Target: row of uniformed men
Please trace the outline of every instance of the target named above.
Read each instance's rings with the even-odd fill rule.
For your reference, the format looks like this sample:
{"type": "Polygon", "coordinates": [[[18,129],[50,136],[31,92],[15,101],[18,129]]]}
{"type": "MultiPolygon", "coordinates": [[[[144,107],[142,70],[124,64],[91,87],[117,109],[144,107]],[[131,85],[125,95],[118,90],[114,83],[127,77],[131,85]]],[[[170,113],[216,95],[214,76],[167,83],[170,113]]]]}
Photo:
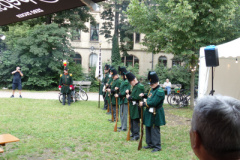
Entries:
{"type": "Polygon", "coordinates": [[[108,110],[110,115],[113,110],[114,122],[116,119],[116,98],[119,106],[120,104],[120,111],[121,127],[118,127],[119,131],[127,131],[128,107],[128,101],[130,105],[129,110],[130,110],[131,140],[136,141],[139,139],[140,125],[139,126],[141,116],[140,115],[140,107],[145,107],[143,118],[143,122],[145,126],[146,130],[146,141],[147,145],[142,148],[149,149],[153,149],[152,152],[156,152],[161,150],[160,126],[165,124],[165,116],[164,112],[163,105],[165,94],[158,82],[159,80],[156,72],[150,71],[148,75],[148,79],[150,83],[151,88],[148,93],[144,93],[144,85],[142,85],[132,73],[127,71],[125,67],[119,67],[117,72],[116,69],[106,64],[104,70],[105,75],[102,81],[102,90],[100,91],[103,95],[104,99],[104,110],[108,110]],[[118,72],[121,75],[122,80],[119,78],[118,72]],[[145,103],[143,100],[143,98],[147,99],[145,103]]]}

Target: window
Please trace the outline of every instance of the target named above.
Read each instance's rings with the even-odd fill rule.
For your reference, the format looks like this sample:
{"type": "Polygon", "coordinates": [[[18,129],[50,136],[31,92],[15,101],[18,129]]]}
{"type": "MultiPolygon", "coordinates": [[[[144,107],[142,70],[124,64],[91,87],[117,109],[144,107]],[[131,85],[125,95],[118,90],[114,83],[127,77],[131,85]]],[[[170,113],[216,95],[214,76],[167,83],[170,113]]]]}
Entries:
{"type": "Polygon", "coordinates": [[[99,41],[99,24],[98,24],[95,26],[91,25],[90,34],[90,41],[99,41]]]}
{"type": "Polygon", "coordinates": [[[172,59],[172,66],[174,66],[181,65],[181,61],[180,60],[172,59]]]}
{"type": "Polygon", "coordinates": [[[135,56],[131,55],[129,56],[125,56],[121,58],[122,62],[127,66],[133,66],[134,68],[134,65],[139,64],[139,59],[135,56]]]}
{"type": "Polygon", "coordinates": [[[160,56],[158,60],[158,64],[163,64],[166,68],[167,64],[167,60],[166,56],[160,56]]]}
{"type": "Polygon", "coordinates": [[[135,43],[139,43],[140,41],[140,33],[135,33],[135,43]]]}
{"type": "Polygon", "coordinates": [[[82,58],[80,54],[78,53],[76,53],[74,58],[73,59],[76,64],[82,64],[81,61],[82,63],[82,58]]]}
{"type": "Polygon", "coordinates": [[[81,39],[81,30],[77,29],[75,30],[73,30],[71,36],[72,36],[71,39],[73,41],[80,41],[81,39]]]}
{"type": "Polygon", "coordinates": [[[92,53],[90,54],[89,63],[89,67],[96,67],[96,64],[98,59],[98,55],[96,53],[92,53]]]}

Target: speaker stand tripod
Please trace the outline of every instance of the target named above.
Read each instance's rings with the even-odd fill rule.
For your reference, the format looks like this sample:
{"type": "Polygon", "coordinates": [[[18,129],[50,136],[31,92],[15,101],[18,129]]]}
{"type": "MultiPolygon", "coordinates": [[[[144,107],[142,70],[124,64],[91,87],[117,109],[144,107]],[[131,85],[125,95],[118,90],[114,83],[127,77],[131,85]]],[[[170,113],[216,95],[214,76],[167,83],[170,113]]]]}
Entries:
{"type": "Polygon", "coordinates": [[[213,88],[213,78],[214,80],[213,75],[213,65],[212,68],[212,89],[209,94],[210,95],[212,95],[212,97],[215,91],[213,88]]]}

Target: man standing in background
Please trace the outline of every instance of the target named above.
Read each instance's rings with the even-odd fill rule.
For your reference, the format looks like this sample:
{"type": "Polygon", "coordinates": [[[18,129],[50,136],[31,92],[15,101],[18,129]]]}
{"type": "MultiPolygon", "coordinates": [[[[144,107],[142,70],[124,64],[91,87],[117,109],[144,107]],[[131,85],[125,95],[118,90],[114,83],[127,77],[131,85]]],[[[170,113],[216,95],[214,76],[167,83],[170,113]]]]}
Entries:
{"type": "Polygon", "coordinates": [[[21,82],[21,78],[23,75],[22,71],[21,73],[21,69],[20,67],[16,67],[16,70],[12,72],[13,76],[13,82],[12,87],[13,91],[12,92],[12,96],[9,98],[14,98],[15,89],[18,87],[19,93],[19,97],[22,98],[21,94],[22,86],[21,82]]]}
{"type": "Polygon", "coordinates": [[[105,75],[102,80],[102,84],[100,92],[101,95],[102,93],[104,101],[104,106],[103,110],[107,110],[108,106],[108,102],[106,96],[107,95],[105,91],[107,82],[108,82],[109,78],[109,71],[110,67],[107,63],[104,68],[104,71],[105,75]]]}
{"type": "Polygon", "coordinates": [[[63,76],[61,73],[60,77],[59,88],[60,89],[62,94],[63,94],[63,100],[62,104],[65,105],[66,99],[66,95],[68,99],[68,104],[70,107],[71,101],[71,92],[73,88],[73,85],[72,74],[68,74],[68,68],[66,67],[64,68],[64,72],[63,76]]]}

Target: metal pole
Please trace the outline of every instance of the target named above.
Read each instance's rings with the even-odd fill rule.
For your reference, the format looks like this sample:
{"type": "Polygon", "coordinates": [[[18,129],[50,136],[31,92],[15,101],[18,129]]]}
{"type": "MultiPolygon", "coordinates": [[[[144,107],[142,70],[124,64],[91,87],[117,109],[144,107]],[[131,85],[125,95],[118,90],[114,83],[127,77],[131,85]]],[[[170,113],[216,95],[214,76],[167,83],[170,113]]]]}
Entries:
{"type": "Polygon", "coordinates": [[[100,108],[100,80],[99,82],[99,93],[98,104],[98,108],[100,108]]]}
{"type": "Polygon", "coordinates": [[[98,77],[99,81],[99,93],[98,104],[98,108],[100,108],[100,80],[101,74],[100,76],[102,67],[101,66],[103,65],[100,65],[102,63],[101,60],[101,44],[100,42],[100,46],[99,59],[99,64],[98,63],[99,71],[99,79],[98,77]]]}
{"type": "Polygon", "coordinates": [[[212,67],[212,97],[214,93],[213,87],[214,89],[213,84],[213,65],[212,67]]]}

